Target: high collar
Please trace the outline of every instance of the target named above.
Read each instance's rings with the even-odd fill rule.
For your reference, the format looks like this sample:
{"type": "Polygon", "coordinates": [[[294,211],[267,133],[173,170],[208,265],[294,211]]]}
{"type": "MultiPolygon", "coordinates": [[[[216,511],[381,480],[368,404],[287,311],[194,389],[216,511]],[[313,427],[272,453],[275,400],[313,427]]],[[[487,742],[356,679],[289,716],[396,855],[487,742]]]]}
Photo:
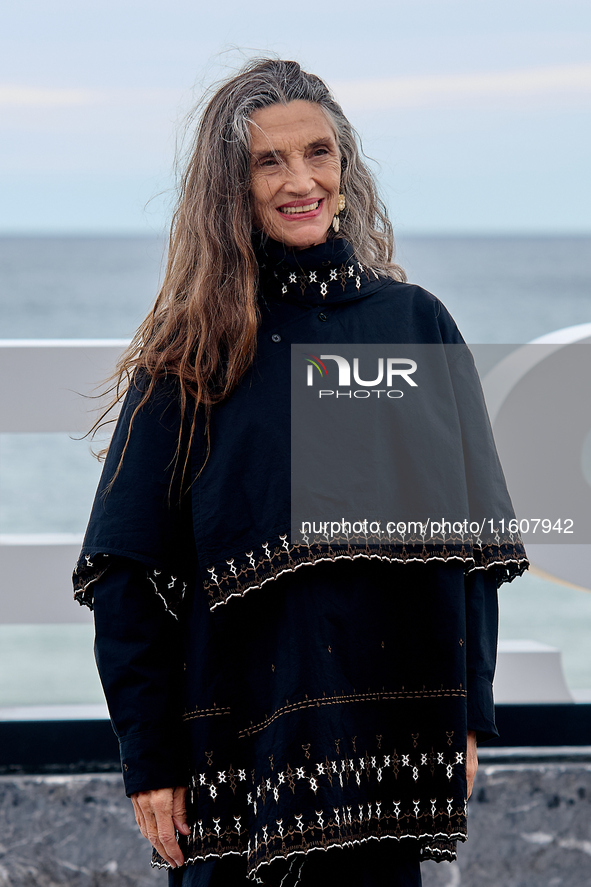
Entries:
{"type": "Polygon", "coordinates": [[[375,271],[362,265],[355,257],[353,248],[349,242],[341,238],[335,238],[303,250],[292,250],[284,244],[256,234],[253,243],[259,266],[261,288],[264,295],[308,305],[340,302],[361,298],[369,294],[367,287],[369,283],[377,284],[382,280],[375,271]]]}

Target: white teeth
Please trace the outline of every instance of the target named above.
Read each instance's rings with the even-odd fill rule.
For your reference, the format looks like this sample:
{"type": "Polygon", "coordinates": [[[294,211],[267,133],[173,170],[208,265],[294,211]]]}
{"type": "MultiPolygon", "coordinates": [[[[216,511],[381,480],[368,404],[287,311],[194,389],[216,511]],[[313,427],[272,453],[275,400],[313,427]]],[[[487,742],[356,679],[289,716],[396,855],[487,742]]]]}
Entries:
{"type": "Polygon", "coordinates": [[[280,210],[282,213],[289,214],[303,213],[312,211],[318,208],[320,201],[318,200],[306,206],[292,207],[281,207],[280,210]]]}

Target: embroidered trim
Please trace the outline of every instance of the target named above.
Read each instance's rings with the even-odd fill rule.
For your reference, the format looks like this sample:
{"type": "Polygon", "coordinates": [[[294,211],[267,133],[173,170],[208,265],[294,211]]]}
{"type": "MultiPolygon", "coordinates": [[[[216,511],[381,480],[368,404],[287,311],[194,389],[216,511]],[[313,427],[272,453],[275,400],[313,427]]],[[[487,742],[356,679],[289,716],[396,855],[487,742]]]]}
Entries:
{"type": "MultiPolygon", "coordinates": [[[[296,849],[284,852],[260,861],[256,867],[247,872],[247,878],[261,884],[265,882],[255,877],[261,866],[269,863],[277,857],[288,859],[299,856],[304,856],[317,849],[328,849],[332,847],[346,847],[364,844],[374,840],[394,840],[399,842],[414,839],[419,841],[419,857],[421,862],[429,860],[454,862],[457,858],[456,841],[466,842],[467,838],[467,830],[459,830],[455,832],[438,834],[399,835],[387,833],[338,839],[332,838],[318,841],[306,840],[306,849],[296,849]]],[[[247,865],[251,855],[248,850],[229,849],[227,850],[213,850],[189,856],[184,849],[185,865],[189,865],[212,858],[221,858],[232,855],[247,856],[247,865]]],[[[153,850],[151,868],[170,869],[169,865],[153,850]]],[[[214,835],[222,839],[223,835],[220,829],[220,833],[203,833],[204,839],[214,835]]],[[[353,820],[351,824],[355,824],[358,820],[353,820]]]]}
{"type": "MultiPolygon", "coordinates": [[[[230,853],[245,855],[250,878],[263,865],[278,857],[284,858],[320,847],[343,846],[386,837],[418,840],[422,859],[455,859],[455,841],[466,839],[466,802],[458,793],[458,776],[464,781],[466,752],[452,748],[454,733],[448,733],[446,751],[419,748],[419,734],[412,735],[412,750],[401,754],[395,749],[389,754],[382,749],[384,736],[378,736],[376,753],[356,751],[355,737],[350,740],[351,752],[338,753],[342,740],[335,740],[336,755],[297,766],[286,763],[279,766],[271,759],[266,772],[259,774],[230,766],[220,770],[209,752],[204,770],[193,776],[187,797],[187,809],[191,832],[187,838],[179,837],[187,864],[213,856],[221,857],[230,853]],[[357,802],[354,797],[359,788],[363,793],[357,802]],[[372,800],[365,795],[369,787],[372,800]],[[336,801],[322,801],[328,796],[336,801]]],[[[152,864],[156,867],[169,867],[155,852],[152,864]]],[[[310,758],[310,743],[302,745],[306,758],[310,758]]]]}
{"type": "Polygon", "coordinates": [[[91,586],[98,581],[108,568],[111,562],[109,554],[97,554],[92,556],[88,555],[81,556],[73,572],[74,599],[81,605],[86,606],[93,611],[94,601],[94,594],[91,586]]]}
{"type": "Polygon", "coordinates": [[[287,295],[298,290],[300,296],[316,294],[325,299],[331,289],[340,288],[344,293],[348,284],[352,283],[359,293],[362,283],[361,274],[365,277],[368,282],[372,279],[370,275],[379,280],[379,274],[373,269],[367,269],[359,262],[353,259],[352,260],[330,269],[323,275],[320,269],[299,272],[293,271],[288,272],[286,277],[282,278],[279,272],[275,271],[273,276],[281,286],[281,295],[287,295]]]}
{"type": "Polygon", "coordinates": [[[212,610],[236,596],[240,597],[287,572],[292,572],[302,566],[341,559],[353,560],[360,557],[398,563],[439,561],[444,562],[454,560],[464,562],[467,571],[495,567],[498,585],[508,582],[525,571],[529,564],[519,536],[510,534],[494,543],[478,546],[460,537],[445,540],[441,544],[425,543],[419,538],[389,540],[385,542],[381,537],[359,536],[324,544],[315,543],[308,545],[304,543],[290,544],[286,533],[279,535],[273,543],[265,542],[257,548],[207,567],[208,578],[203,581],[209,600],[209,606],[212,610]]]}
{"type": "MultiPolygon", "coordinates": [[[[114,557],[106,553],[97,553],[93,555],[81,555],[73,573],[74,597],[80,604],[89,607],[92,611],[94,604],[94,591],[92,587],[104,574],[113,562],[114,557]]],[[[146,575],[156,594],[162,601],[167,612],[178,621],[178,616],[187,588],[187,583],[178,577],[153,568],[147,568],[146,575]]]]}
{"type": "Polygon", "coordinates": [[[182,720],[187,721],[215,716],[227,715],[231,714],[231,708],[227,707],[223,708],[215,706],[208,709],[197,709],[184,713],[182,720]]]}
{"type": "MultiPolygon", "coordinates": [[[[443,861],[454,862],[457,858],[456,841],[465,841],[467,837],[466,831],[450,837],[433,837],[429,839],[429,844],[419,845],[419,858],[421,862],[431,860],[438,862],[443,861]]],[[[338,842],[330,842],[320,847],[311,847],[307,850],[296,850],[285,854],[284,859],[296,859],[316,850],[339,846],[350,846],[363,845],[373,841],[396,841],[400,842],[406,839],[403,835],[400,839],[392,835],[371,835],[367,837],[338,842]]],[[[214,851],[185,859],[185,865],[189,865],[212,858],[220,859],[229,856],[246,856],[248,851],[232,850],[222,852],[214,851]]],[[[154,851],[150,867],[157,869],[170,869],[169,865],[154,851]]],[[[247,874],[247,879],[259,884],[265,883],[261,878],[257,877],[256,871],[247,874]]]]}
{"type": "Polygon", "coordinates": [[[407,691],[382,691],[337,695],[328,697],[324,696],[310,699],[306,696],[305,700],[295,703],[287,704],[278,709],[270,716],[260,723],[238,731],[238,738],[244,738],[253,735],[265,729],[281,716],[307,708],[320,707],[326,705],[345,704],[361,702],[376,702],[400,699],[457,697],[466,697],[466,691],[461,688],[447,689],[429,691],[425,690],[407,691]]]}
{"type": "Polygon", "coordinates": [[[187,583],[177,577],[156,569],[148,569],[148,578],[153,586],[158,597],[160,597],[167,612],[176,619],[178,620],[178,616],[187,588],[187,583]]]}

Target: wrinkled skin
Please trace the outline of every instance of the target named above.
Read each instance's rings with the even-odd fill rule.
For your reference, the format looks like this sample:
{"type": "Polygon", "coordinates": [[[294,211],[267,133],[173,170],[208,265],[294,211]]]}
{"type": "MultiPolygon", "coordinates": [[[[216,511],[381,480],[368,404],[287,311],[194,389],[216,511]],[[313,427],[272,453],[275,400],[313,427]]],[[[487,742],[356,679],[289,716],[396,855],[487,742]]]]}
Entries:
{"type": "Polygon", "coordinates": [[[467,740],[467,797],[470,798],[473,789],[473,785],[478,765],[477,750],[476,735],[475,731],[469,730],[467,740]]]}
{"type": "Polygon", "coordinates": [[[174,868],[184,863],[184,857],[176,839],[175,828],[180,834],[188,835],[190,831],[186,818],[185,797],[188,787],[175,787],[135,793],[131,796],[136,820],[142,834],[168,863],[174,868]]]}

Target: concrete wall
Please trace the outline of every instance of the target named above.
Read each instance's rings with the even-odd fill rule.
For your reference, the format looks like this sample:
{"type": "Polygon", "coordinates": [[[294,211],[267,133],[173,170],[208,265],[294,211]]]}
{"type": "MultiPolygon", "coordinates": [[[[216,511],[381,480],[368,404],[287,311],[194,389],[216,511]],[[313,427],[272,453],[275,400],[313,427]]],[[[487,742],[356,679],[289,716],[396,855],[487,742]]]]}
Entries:
{"type": "MultiPolygon", "coordinates": [[[[460,847],[458,863],[423,864],[424,887],[589,887],[591,883],[591,755],[579,751],[575,754],[553,755],[554,763],[519,763],[528,756],[523,752],[504,763],[481,763],[469,815],[470,840],[460,847]]],[[[0,886],[5,887],[151,887],[166,884],[166,874],[149,869],[149,847],[136,829],[130,802],[124,796],[119,775],[83,775],[77,776],[0,776],[0,886]]]]}

